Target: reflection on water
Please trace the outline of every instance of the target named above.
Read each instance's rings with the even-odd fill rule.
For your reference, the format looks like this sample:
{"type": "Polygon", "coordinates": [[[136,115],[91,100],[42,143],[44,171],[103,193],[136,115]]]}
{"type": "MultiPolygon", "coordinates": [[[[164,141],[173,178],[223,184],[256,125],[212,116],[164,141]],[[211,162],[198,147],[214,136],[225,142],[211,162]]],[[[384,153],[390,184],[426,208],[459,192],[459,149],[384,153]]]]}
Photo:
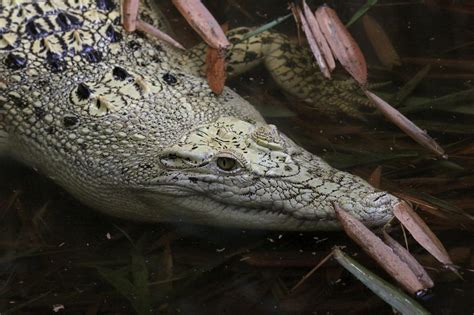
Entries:
{"type": "MultiPolygon", "coordinates": [[[[23,314],[50,313],[63,305],[67,313],[110,314],[149,313],[269,313],[390,314],[392,310],[334,262],[329,261],[292,293],[291,288],[336,245],[346,245],[348,252],[356,254],[359,261],[379,274],[385,274],[341,233],[286,233],[221,229],[180,224],[139,224],[103,216],[83,206],[48,180],[10,160],[0,160],[1,270],[0,311],[9,310],[23,314]]],[[[461,266],[466,281],[460,281],[452,274],[441,269],[435,261],[409,239],[409,248],[428,270],[436,282],[432,297],[421,303],[434,314],[470,314],[474,311],[472,273],[463,271],[474,268],[472,233],[473,224],[461,214],[473,210],[473,118],[474,112],[472,87],[473,23],[474,6],[456,2],[438,7],[415,1],[383,1],[369,12],[384,28],[402,59],[402,65],[391,70],[381,66],[368,41],[360,21],[349,28],[361,47],[368,62],[371,82],[390,82],[376,92],[395,104],[398,91],[424,67],[431,63],[430,70],[400,107],[410,118],[429,131],[447,150],[450,157],[447,161],[437,159],[379,116],[373,115],[365,123],[342,116],[334,120],[316,112],[300,101],[282,94],[262,66],[228,83],[259,108],[266,117],[308,150],[324,157],[333,165],[367,178],[376,166],[382,166],[382,187],[425,202],[421,212],[449,250],[454,261],[461,266]]],[[[229,1],[208,1],[208,6],[220,21],[228,21],[231,27],[243,25],[260,25],[287,13],[287,1],[229,1]]],[[[193,34],[169,3],[164,7],[182,43],[197,41],[193,34]]],[[[343,21],[347,21],[365,1],[330,1],[343,21]]],[[[294,22],[290,19],[275,28],[297,39],[294,22]]],[[[403,237],[398,227],[391,233],[401,241],[403,237]]]]}

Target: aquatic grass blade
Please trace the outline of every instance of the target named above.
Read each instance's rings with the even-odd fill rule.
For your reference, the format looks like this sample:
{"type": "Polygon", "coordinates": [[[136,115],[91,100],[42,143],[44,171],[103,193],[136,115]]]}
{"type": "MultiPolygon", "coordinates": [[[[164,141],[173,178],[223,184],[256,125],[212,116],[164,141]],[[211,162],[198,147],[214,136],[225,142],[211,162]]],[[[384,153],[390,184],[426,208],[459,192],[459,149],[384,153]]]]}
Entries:
{"type": "Polygon", "coordinates": [[[400,104],[410,95],[426,76],[429,72],[431,68],[430,64],[425,66],[420,70],[403,86],[400,89],[393,98],[393,99],[392,103],[396,106],[400,104]]]}
{"type": "Polygon", "coordinates": [[[240,41],[244,41],[250,38],[268,30],[279,24],[294,15],[290,13],[286,15],[278,18],[257,28],[256,29],[245,34],[240,41]]]}
{"type": "Polygon", "coordinates": [[[333,250],[336,261],[352,274],[368,288],[383,300],[404,315],[426,315],[431,314],[423,308],[420,304],[400,290],[395,287],[378,276],[371,272],[356,261],[337,248],[333,250]]]}
{"type": "Polygon", "coordinates": [[[150,314],[151,305],[143,303],[144,300],[137,295],[137,289],[127,278],[126,273],[121,271],[117,271],[106,268],[100,267],[95,267],[101,277],[110,284],[113,288],[130,302],[137,314],[150,314]]]}
{"type": "Polygon", "coordinates": [[[359,10],[355,12],[353,16],[351,18],[346,24],[346,25],[344,26],[349,27],[354,23],[362,16],[373,6],[379,1],[377,0],[368,0],[366,3],[366,4],[359,8],[359,10]]]}

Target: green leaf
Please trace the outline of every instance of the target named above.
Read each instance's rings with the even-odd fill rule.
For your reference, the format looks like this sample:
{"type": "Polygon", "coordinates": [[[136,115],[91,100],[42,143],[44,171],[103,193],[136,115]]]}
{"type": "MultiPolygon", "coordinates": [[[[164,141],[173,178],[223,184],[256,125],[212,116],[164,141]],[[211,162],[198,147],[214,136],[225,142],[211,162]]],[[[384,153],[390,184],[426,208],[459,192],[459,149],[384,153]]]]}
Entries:
{"type": "Polygon", "coordinates": [[[151,304],[150,300],[149,283],[149,275],[145,260],[143,256],[133,252],[132,257],[132,262],[131,269],[133,281],[134,285],[136,289],[137,301],[140,301],[141,304],[150,306],[151,304]]]}
{"type": "Polygon", "coordinates": [[[274,27],[287,19],[293,15],[292,13],[291,13],[284,16],[278,18],[255,29],[255,30],[249,32],[244,35],[240,41],[240,42],[244,41],[265,31],[274,27]]]}
{"type": "Polygon", "coordinates": [[[362,16],[374,5],[379,1],[377,0],[368,0],[366,3],[366,4],[359,8],[359,10],[355,12],[353,16],[351,18],[346,24],[346,27],[349,27],[354,23],[362,16]]]}
{"type": "Polygon", "coordinates": [[[399,289],[395,287],[367,269],[356,261],[337,248],[334,251],[334,259],[352,274],[368,288],[383,300],[404,315],[420,315],[431,314],[426,310],[412,298],[399,289]]]}
{"type": "Polygon", "coordinates": [[[130,302],[136,313],[140,315],[145,314],[150,314],[151,305],[145,303],[138,295],[139,290],[127,279],[127,272],[113,270],[106,268],[97,267],[96,269],[101,277],[111,285],[117,292],[123,296],[130,302]]]}

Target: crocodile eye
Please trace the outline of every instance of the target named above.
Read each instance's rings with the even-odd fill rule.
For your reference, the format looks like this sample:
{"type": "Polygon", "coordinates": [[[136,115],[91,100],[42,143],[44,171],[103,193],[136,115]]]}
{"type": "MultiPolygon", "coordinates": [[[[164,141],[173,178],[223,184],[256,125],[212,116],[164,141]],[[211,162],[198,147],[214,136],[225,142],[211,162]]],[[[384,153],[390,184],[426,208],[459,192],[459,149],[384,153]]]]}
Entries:
{"type": "Polygon", "coordinates": [[[226,157],[218,157],[216,161],[217,166],[222,170],[226,171],[230,171],[235,169],[236,168],[238,164],[236,160],[232,158],[226,157]]]}

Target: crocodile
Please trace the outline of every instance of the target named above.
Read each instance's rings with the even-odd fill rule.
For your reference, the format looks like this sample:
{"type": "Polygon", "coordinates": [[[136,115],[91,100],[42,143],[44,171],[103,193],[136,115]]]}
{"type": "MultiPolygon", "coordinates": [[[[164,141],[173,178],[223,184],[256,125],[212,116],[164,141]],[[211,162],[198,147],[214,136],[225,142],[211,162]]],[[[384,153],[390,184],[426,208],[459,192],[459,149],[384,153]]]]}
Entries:
{"type": "MultiPolygon", "coordinates": [[[[0,152],[21,161],[55,181],[83,203],[110,215],[138,221],[157,222],[188,222],[226,227],[283,230],[331,230],[340,228],[333,208],[334,202],[369,226],[380,226],[392,217],[392,207],[400,200],[387,192],[378,190],[359,177],[333,168],[320,158],[299,146],[274,126],[267,123],[254,107],[227,86],[221,95],[215,95],[199,73],[202,69],[201,47],[182,53],[142,32],[126,33],[121,26],[120,4],[113,0],[2,0],[0,9],[0,152]]],[[[317,71],[287,64],[293,57],[285,53],[292,49],[297,57],[299,48],[285,41],[285,37],[274,32],[267,32],[243,41],[235,41],[228,60],[229,70],[237,74],[259,63],[265,63],[278,83],[294,94],[312,98],[322,108],[352,105],[344,89],[350,86],[349,81],[323,81],[317,71]]],[[[139,15],[141,19],[163,30],[168,27],[162,15],[149,4],[142,1],[139,15]]],[[[238,39],[244,29],[239,29],[228,36],[238,39]]]]}

